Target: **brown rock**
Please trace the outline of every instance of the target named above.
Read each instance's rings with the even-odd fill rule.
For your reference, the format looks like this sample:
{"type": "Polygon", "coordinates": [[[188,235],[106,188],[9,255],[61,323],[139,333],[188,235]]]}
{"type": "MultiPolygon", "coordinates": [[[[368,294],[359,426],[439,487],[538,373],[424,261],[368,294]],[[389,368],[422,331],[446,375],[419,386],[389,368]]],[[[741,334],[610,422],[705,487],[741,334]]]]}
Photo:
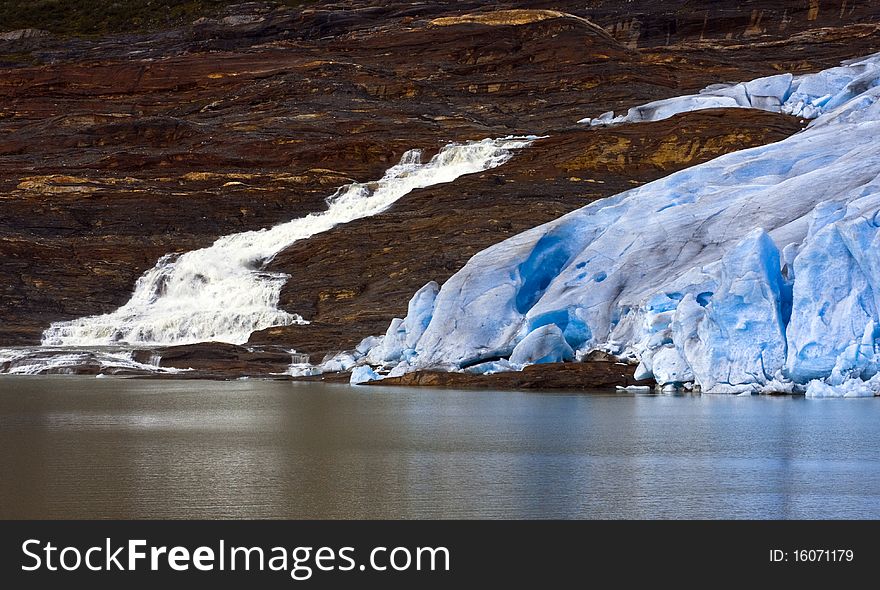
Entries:
{"type": "Polygon", "coordinates": [[[555,363],[532,365],[518,372],[507,372],[488,375],[477,375],[466,373],[419,371],[392,378],[386,378],[380,381],[367,382],[367,385],[392,386],[415,386],[492,389],[541,389],[606,391],[633,385],[653,386],[653,381],[636,381],[633,376],[635,366],[617,363],[600,361],[577,363],[555,363]]]}

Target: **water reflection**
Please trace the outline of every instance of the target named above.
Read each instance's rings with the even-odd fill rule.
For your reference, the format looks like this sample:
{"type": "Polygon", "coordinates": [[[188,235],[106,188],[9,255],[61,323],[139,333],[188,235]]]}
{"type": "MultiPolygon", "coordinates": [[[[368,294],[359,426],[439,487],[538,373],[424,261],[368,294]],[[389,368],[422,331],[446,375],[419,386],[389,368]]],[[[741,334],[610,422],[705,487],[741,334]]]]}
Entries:
{"type": "Polygon", "coordinates": [[[798,398],[692,396],[576,395],[390,389],[251,381],[225,383],[74,378],[0,378],[0,517],[79,518],[566,518],[875,518],[880,516],[880,460],[877,453],[880,400],[805,400],[798,398]]]}

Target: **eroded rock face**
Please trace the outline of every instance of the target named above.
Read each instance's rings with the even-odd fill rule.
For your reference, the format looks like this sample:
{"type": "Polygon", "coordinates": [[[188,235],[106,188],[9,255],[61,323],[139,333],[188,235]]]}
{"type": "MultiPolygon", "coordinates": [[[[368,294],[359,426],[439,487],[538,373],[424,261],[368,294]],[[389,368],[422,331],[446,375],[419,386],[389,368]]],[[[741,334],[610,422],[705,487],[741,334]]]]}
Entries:
{"type": "Polygon", "coordinates": [[[724,40],[731,44],[787,38],[819,28],[861,23],[875,23],[880,12],[875,3],[865,1],[832,2],[824,0],[748,0],[736,3],[707,0],[675,0],[660,2],[652,0],[634,0],[627,3],[622,10],[619,2],[607,1],[596,2],[587,10],[589,17],[602,24],[618,40],[632,46],[647,47],[668,46],[687,41],[724,40]]]}
{"type": "Polygon", "coordinates": [[[242,8],[174,30],[93,40],[74,40],[42,35],[12,35],[0,39],[0,274],[0,344],[34,344],[51,321],[111,311],[126,301],[138,276],[164,254],[206,246],[222,234],[269,226],[324,208],[323,199],[346,181],[376,179],[409,148],[423,148],[428,156],[449,141],[526,133],[551,134],[501,168],[412,194],[382,215],[357,222],[297,244],[277,257],[270,268],[294,275],[282,294],[282,307],[314,321],[309,327],[270,329],[254,335],[251,342],[295,347],[317,355],[352,346],[364,335],[381,332],[393,316],[403,314],[410,294],[429,280],[445,280],[474,253],[513,234],[603,197],[726,152],[779,139],[801,128],[797,119],[749,111],[696,113],[634,128],[584,129],[573,124],[579,118],[696,90],[714,82],[743,80],[780,71],[813,71],[845,59],[879,50],[876,6],[862,1],[835,10],[807,2],[706,2],[563,2],[359,3],[319,4],[303,9],[242,8]],[[2,59],[22,52],[27,59],[2,59]]]}

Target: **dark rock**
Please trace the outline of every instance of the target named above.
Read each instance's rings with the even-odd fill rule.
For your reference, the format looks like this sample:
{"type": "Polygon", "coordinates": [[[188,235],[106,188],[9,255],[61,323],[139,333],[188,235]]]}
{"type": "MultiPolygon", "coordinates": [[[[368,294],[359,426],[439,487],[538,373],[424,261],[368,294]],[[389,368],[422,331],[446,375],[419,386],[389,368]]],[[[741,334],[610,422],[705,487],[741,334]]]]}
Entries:
{"type": "Polygon", "coordinates": [[[165,368],[192,369],[200,376],[230,378],[245,376],[255,376],[266,377],[275,374],[283,374],[292,362],[291,354],[288,350],[278,347],[245,347],[222,343],[210,342],[190,345],[159,348],[149,352],[160,357],[159,366],[165,368]]]}
{"type": "Polygon", "coordinates": [[[369,382],[366,385],[393,386],[427,386],[432,387],[498,389],[541,389],[606,391],[633,385],[654,386],[654,381],[638,381],[633,378],[635,366],[605,361],[589,361],[591,362],[554,363],[531,365],[518,372],[507,372],[488,375],[478,375],[466,373],[419,371],[392,378],[369,382]]]}
{"type": "Polygon", "coordinates": [[[50,36],[49,32],[45,30],[30,28],[1,32],[0,33],[0,43],[4,43],[15,42],[40,38],[50,36]]]}

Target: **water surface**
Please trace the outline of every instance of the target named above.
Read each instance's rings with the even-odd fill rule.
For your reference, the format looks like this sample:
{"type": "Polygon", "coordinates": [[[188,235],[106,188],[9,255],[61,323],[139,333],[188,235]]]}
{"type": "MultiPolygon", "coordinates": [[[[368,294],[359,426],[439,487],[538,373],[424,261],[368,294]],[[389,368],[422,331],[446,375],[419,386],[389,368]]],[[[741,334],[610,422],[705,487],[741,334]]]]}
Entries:
{"type": "Polygon", "coordinates": [[[225,382],[4,376],[0,380],[0,518],[880,518],[880,399],[817,400],[763,397],[566,394],[361,387],[266,381],[225,382]]]}

